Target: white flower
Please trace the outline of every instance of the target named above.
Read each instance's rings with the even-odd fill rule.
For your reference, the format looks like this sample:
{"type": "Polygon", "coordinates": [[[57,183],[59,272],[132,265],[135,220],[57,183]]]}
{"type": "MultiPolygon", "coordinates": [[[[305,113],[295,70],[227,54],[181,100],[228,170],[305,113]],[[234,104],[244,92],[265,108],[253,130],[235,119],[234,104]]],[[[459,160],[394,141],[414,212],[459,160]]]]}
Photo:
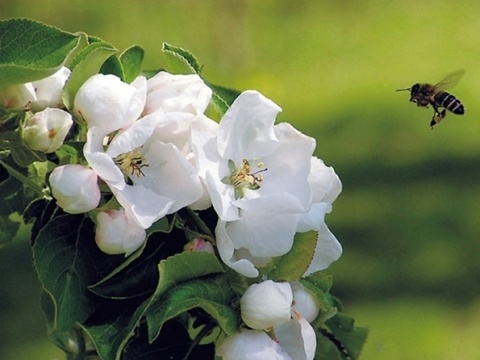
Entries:
{"type": "Polygon", "coordinates": [[[11,86],[0,88],[0,106],[7,109],[23,110],[26,108],[28,108],[31,103],[36,100],[36,96],[34,87],[30,82],[25,84],[13,85],[11,86]]]}
{"type": "Polygon", "coordinates": [[[23,138],[27,146],[34,150],[48,153],[53,152],[59,149],[63,143],[73,123],[71,115],[64,110],[52,108],[47,108],[44,110],[36,113],[26,121],[23,131],[23,138]]]}
{"type": "Polygon", "coordinates": [[[140,247],[144,242],[146,238],[146,231],[141,227],[122,209],[120,210],[109,210],[101,212],[97,215],[96,222],[95,239],[98,246],[102,251],[108,254],[120,254],[125,253],[125,256],[128,256],[140,247]]]}
{"type": "Polygon", "coordinates": [[[315,145],[315,141],[294,129],[291,125],[284,123],[274,125],[275,117],[281,109],[271,101],[255,91],[248,91],[241,94],[233,103],[220,122],[217,136],[205,132],[194,123],[192,127],[192,144],[198,164],[199,173],[207,188],[213,205],[220,219],[217,229],[218,246],[223,261],[229,266],[241,259],[236,250],[245,249],[254,257],[264,258],[282,255],[290,251],[300,215],[307,212],[311,206],[312,193],[307,179],[310,172],[310,161],[315,145]]]}
{"type": "Polygon", "coordinates": [[[96,126],[102,128],[106,135],[117,130],[126,128],[135,122],[141,114],[145,103],[146,95],[146,79],[143,77],[139,77],[131,84],[127,84],[121,81],[118,77],[111,75],[96,74],[87,80],[80,88],[76,95],[74,102],[74,107],[80,114],[90,127],[96,126]]]}
{"type": "Polygon", "coordinates": [[[34,87],[36,95],[36,100],[32,102],[31,107],[33,111],[39,111],[48,107],[57,108],[63,106],[63,102],[61,97],[63,88],[71,72],[68,68],[62,67],[57,72],[50,76],[32,83],[34,87]]]}
{"type": "Polygon", "coordinates": [[[118,132],[104,149],[103,142],[106,134],[104,129],[96,126],[89,128],[87,135],[87,141],[84,148],[84,154],[91,167],[107,184],[118,201],[129,215],[141,226],[146,229],[159,219],[168,214],[173,213],[199,199],[202,193],[202,186],[196,170],[185,158],[175,145],[161,141],[162,133],[156,128],[163,114],[154,113],[137,121],[126,129],[118,132]]]}
{"type": "Polygon", "coordinates": [[[291,287],[289,283],[279,283],[269,280],[260,283],[251,285],[242,296],[240,300],[241,316],[246,325],[253,329],[259,330],[263,330],[282,325],[290,320],[291,314],[291,309],[293,297],[291,287]]]}
{"type": "Polygon", "coordinates": [[[292,310],[300,314],[303,318],[309,322],[313,322],[319,313],[320,309],[312,293],[301,284],[301,283],[297,281],[292,283],[293,301],[292,310]]]}
{"type": "Polygon", "coordinates": [[[311,209],[306,213],[301,215],[296,232],[304,232],[314,230],[318,232],[318,236],[314,256],[304,276],[306,276],[317,271],[324,270],[340,257],[342,253],[342,249],[341,245],[330,231],[325,223],[325,215],[332,210],[332,204],[338,196],[342,189],[342,185],[333,168],[325,165],[322,160],[312,156],[311,163],[311,170],[308,179],[313,194],[312,205],[311,209]]]}
{"type": "Polygon", "coordinates": [[[299,360],[313,360],[315,356],[316,346],[316,337],[315,332],[309,322],[294,312],[291,320],[284,324],[274,329],[274,333],[279,345],[292,359],[299,360]]]}
{"type": "Polygon", "coordinates": [[[55,168],[52,172],[49,179],[50,185],[52,190],[52,194],[56,200],[58,206],[68,213],[75,214],[87,212],[97,207],[99,203],[101,194],[97,182],[97,176],[95,172],[89,168],[81,165],[66,165],[55,168]]]}
{"type": "Polygon", "coordinates": [[[145,115],[158,111],[163,113],[172,112],[186,112],[196,115],[204,113],[210,101],[212,95],[212,91],[197,74],[183,75],[173,75],[162,71],[147,81],[147,95],[145,107],[143,113],[145,115]]]}
{"type": "Polygon", "coordinates": [[[242,329],[240,333],[234,335],[226,338],[216,349],[216,355],[221,357],[224,360],[294,360],[287,354],[283,350],[278,343],[273,340],[263,331],[255,330],[242,329]]]}

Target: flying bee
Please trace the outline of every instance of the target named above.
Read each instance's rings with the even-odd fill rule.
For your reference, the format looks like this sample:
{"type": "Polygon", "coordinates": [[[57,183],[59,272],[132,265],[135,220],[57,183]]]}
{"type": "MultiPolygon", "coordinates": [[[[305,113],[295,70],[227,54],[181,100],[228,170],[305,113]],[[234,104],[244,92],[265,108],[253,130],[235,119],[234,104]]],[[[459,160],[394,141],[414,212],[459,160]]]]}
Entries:
{"type": "Polygon", "coordinates": [[[446,110],[448,110],[455,114],[460,115],[464,114],[465,110],[463,105],[459,99],[444,90],[452,87],[456,85],[465,72],[464,70],[459,70],[449,74],[440,82],[434,85],[426,83],[422,84],[418,83],[414,84],[411,88],[401,89],[395,91],[410,91],[410,101],[415,103],[420,107],[428,107],[428,105],[432,105],[434,112],[430,125],[432,127],[437,124],[446,117],[446,110]],[[443,107],[442,111],[438,110],[443,107]]]}

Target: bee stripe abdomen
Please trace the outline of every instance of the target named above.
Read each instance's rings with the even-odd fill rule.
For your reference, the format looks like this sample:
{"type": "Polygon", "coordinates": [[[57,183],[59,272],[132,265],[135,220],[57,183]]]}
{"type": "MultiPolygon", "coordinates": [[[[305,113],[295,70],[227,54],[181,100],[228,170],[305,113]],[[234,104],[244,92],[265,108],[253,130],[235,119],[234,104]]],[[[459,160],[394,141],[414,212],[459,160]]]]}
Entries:
{"type": "Polygon", "coordinates": [[[440,106],[445,108],[454,113],[459,115],[464,114],[464,108],[461,102],[452,95],[448,93],[444,92],[442,93],[437,95],[435,100],[437,101],[440,106]]]}

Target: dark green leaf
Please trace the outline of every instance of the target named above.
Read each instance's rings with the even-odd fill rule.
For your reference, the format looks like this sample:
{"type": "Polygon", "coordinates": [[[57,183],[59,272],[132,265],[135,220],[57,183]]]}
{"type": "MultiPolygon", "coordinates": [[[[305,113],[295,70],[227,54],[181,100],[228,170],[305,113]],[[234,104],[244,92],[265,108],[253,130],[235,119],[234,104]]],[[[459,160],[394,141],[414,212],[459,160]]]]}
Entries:
{"type": "Polygon", "coordinates": [[[226,334],[233,334],[238,329],[238,315],[236,310],[230,306],[233,293],[229,287],[225,277],[216,276],[212,278],[206,278],[185,282],[171,288],[161,296],[154,299],[145,314],[148,325],[149,335],[150,341],[153,341],[159,334],[164,323],[169,320],[191,309],[199,307],[216,320],[218,324],[226,334]]]}
{"type": "Polygon", "coordinates": [[[27,19],[9,19],[11,20],[0,21],[0,83],[2,87],[17,84],[26,83],[44,78],[56,72],[65,62],[70,53],[75,49],[79,41],[79,36],[27,19]]]}
{"type": "Polygon", "coordinates": [[[173,46],[169,44],[164,42],[162,46],[162,51],[164,55],[167,65],[167,69],[170,73],[175,74],[198,74],[201,72],[201,68],[196,59],[190,52],[181,48],[173,46]]]}
{"type": "Polygon", "coordinates": [[[330,330],[331,333],[340,344],[343,349],[345,354],[348,354],[349,358],[353,360],[359,359],[360,354],[368,335],[368,329],[363,327],[354,327],[354,319],[349,317],[342,313],[337,313],[333,318],[327,320],[326,324],[330,330]]]}
{"type": "Polygon", "coordinates": [[[315,356],[314,360],[343,360],[345,359],[340,351],[333,341],[336,341],[332,337],[328,332],[323,333],[321,332],[317,332],[317,343],[315,356]]]}
{"type": "Polygon", "coordinates": [[[51,296],[55,309],[55,320],[52,328],[59,332],[71,330],[75,323],[85,321],[100,304],[99,299],[87,290],[87,286],[99,280],[108,269],[113,268],[112,257],[100,252],[94,241],[93,223],[82,216],[62,215],[51,219],[39,232],[33,247],[33,258],[35,269],[45,291],[51,296]]]}
{"type": "Polygon", "coordinates": [[[97,312],[91,316],[89,320],[82,326],[89,335],[102,360],[111,360],[120,359],[123,350],[128,341],[134,334],[135,330],[138,326],[146,308],[150,300],[148,299],[141,303],[129,300],[121,300],[109,301],[99,308],[97,312]]]}

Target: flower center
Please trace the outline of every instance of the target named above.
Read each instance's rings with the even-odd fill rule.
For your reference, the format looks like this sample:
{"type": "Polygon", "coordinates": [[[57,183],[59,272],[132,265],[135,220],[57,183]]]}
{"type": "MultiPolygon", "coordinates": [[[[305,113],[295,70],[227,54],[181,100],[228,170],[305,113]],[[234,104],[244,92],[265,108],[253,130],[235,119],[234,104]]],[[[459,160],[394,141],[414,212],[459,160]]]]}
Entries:
{"type": "Polygon", "coordinates": [[[146,176],[141,169],[150,165],[146,162],[142,155],[141,147],[127,153],[123,153],[117,156],[114,160],[115,164],[119,166],[123,173],[129,176],[137,175],[137,177],[146,176]]]}
{"type": "Polygon", "coordinates": [[[234,191],[235,199],[243,198],[245,189],[256,190],[260,188],[260,184],[263,182],[264,178],[262,172],[269,170],[265,168],[263,162],[257,161],[259,160],[254,160],[257,171],[252,172],[252,167],[247,159],[243,159],[241,165],[237,167],[232,159],[228,161],[228,166],[230,171],[230,175],[226,176],[221,180],[224,184],[231,185],[234,187],[234,191]]]}

